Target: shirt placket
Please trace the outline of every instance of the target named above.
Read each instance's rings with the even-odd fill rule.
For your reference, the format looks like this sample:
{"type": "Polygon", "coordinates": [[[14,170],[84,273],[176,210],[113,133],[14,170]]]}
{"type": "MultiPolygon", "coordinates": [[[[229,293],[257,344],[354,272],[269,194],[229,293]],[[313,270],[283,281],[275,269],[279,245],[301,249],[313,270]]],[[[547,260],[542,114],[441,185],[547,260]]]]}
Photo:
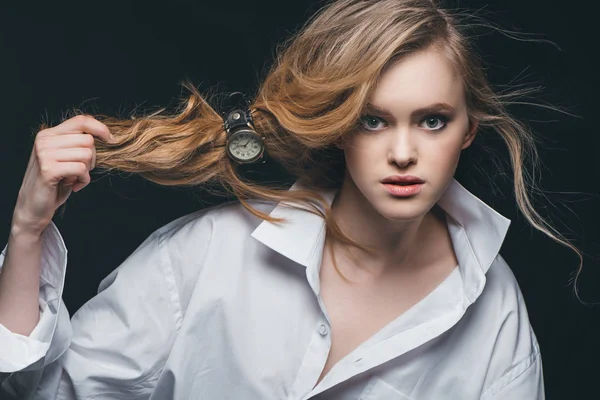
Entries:
{"type": "MultiPolygon", "coordinates": [[[[312,391],[325,366],[331,347],[332,342],[330,333],[331,329],[331,323],[323,302],[320,296],[320,287],[319,276],[320,266],[322,259],[322,252],[317,251],[315,247],[306,270],[306,278],[319,304],[320,313],[316,320],[312,328],[311,338],[294,383],[288,397],[289,400],[295,400],[303,398],[312,391]]],[[[317,246],[322,245],[322,239],[323,231],[321,231],[317,241],[317,246]]]]}
{"type": "Polygon", "coordinates": [[[294,383],[288,397],[289,400],[297,400],[303,398],[306,394],[310,392],[315,385],[325,365],[331,346],[331,337],[328,323],[324,317],[314,325],[313,333],[294,383]]]}

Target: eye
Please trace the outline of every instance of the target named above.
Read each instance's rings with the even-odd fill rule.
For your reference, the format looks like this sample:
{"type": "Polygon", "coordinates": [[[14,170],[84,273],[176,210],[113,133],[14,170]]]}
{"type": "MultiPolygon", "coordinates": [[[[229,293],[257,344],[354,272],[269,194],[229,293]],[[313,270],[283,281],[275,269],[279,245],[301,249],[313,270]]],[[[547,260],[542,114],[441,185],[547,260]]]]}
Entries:
{"type": "Polygon", "coordinates": [[[383,120],[376,116],[367,114],[362,116],[359,119],[359,126],[364,129],[368,131],[373,131],[380,130],[376,127],[378,122],[383,122],[383,120]]]}
{"type": "MultiPolygon", "coordinates": [[[[443,115],[427,115],[421,122],[419,126],[431,131],[436,131],[444,129],[450,120],[450,118],[443,115]]],[[[374,115],[366,114],[359,118],[359,126],[363,129],[369,131],[377,131],[385,127],[378,124],[385,124],[385,120],[380,117],[374,115]]]]}
{"type": "Polygon", "coordinates": [[[424,127],[425,129],[435,131],[444,129],[449,119],[448,117],[441,115],[429,115],[424,118],[421,123],[420,126],[424,127]]]}

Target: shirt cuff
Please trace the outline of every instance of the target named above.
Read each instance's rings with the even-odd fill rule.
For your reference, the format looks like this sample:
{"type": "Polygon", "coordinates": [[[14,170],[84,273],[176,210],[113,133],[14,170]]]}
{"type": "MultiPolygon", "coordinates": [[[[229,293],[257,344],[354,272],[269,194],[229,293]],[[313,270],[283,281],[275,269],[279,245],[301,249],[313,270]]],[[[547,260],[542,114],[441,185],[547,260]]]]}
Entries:
{"type": "MultiPolygon", "coordinates": [[[[9,373],[27,369],[37,369],[38,362],[50,352],[54,353],[50,347],[51,342],[63,342],[62,340],[52,341],[57,327],[59,313],[64,305],[61,300],[63,290],[67,259],[67,251],[64,241],[52,220],[42,233],[42,241],[39,302],[40,308],[40,320],[30,335],[26,336],[12,332],[0,323],[0,372],[9,373]]],[[[0,270],[4,261],[7,247],[6,245],[0,255],[0,270]]],[[[47,360],[42,364],[46,364],[52,360],[47,360]]],[[[53,354],[53,358],[59,356],[53,354]]],[[[62,349],[57,351],[62,353],[62,349]]]]}

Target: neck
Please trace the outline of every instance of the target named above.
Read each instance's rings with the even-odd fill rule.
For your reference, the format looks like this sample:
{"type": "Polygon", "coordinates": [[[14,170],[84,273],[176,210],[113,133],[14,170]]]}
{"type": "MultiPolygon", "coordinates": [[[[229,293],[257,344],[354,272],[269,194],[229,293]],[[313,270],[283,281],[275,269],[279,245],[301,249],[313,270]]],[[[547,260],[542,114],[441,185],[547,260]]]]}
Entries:
{"type": "Polygon", "coordinates": [[[390,273],[395,273],[418,268],[426,262],[425,258],[424,249],[426,244],[439,239],[440,225],[445,224],[443,211],[434,206],[429,212],[414,220],[389,220],[378,213],[352,182],[345,180],[332,205],[332,213],[341,230],[353,240],[374,250],[374,254],[367,253],[355,247],[351,247],[340,243],[332,243],[338,265],[351,280],[353,276],[359,280],[379,278],[390,273]]]}

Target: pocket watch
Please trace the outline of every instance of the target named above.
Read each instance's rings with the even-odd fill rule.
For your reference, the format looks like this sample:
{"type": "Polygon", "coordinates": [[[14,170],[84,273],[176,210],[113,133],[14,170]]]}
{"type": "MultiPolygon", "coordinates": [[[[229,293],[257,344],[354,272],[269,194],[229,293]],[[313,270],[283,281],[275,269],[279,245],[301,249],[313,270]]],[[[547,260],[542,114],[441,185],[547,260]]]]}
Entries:
{"type": "MultiPolygon", "coordinates": [[[[235,107],[225,114],[224,119],[224,128],[227,133],[226,147],[229,157],[241,164],[255,163],[261,160],[265,162],[263,158],[265,149],[264,140],[255,130],[252,119],[251,113],[247,106],[247,103],[243,97],[245,107],[235,107]]],[[[234,92],[230,97],[237,94],[241,92],[234,92]]]]}

